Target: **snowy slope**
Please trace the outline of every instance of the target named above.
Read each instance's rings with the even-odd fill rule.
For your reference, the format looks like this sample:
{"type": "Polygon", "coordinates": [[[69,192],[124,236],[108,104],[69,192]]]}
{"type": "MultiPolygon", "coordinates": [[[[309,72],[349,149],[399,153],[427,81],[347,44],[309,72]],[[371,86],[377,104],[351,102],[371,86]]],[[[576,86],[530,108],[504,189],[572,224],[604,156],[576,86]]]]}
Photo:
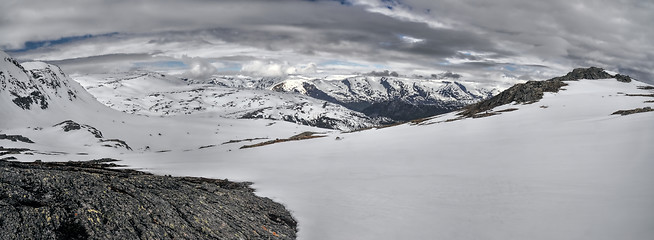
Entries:
{"type": "MultiPolygon", "coordinates": [[[[208,83],[188,83],[180,79],[149,72],[133,72],[131,73],[119,73],[92,75],[77,75],[73,77],[82,84],[103,103],[113,108],[124,112],[142,114],[153,116],[190,114],[199,113],[215,113],[228,118],[255,118],[281,120],[307,125],[340,130],[350,130],[375,126],[379,124],[384,119],[372,119],[360,113],[345,108],[341,106],[298,94],[273,92],[265,89],[247,88],[240,86],[226,86],[226,84],[208,83]]],[[[230,79],[236,84],[238,80],[230,79]]]]}
{"type": "Polygon", "coordinates": [[[298,142],[285,143],[244,150],[226,152],[218,148],[190,153],[173,153],[165,159],[157,155],[122,156],[129,165],[162,174],[205,176],[254,181],[259,194],[285,203],[300,222],[300,239],[648,239],[654,232],[654,212],[650,211],[654,203],[654,149],[650,147],[654,139],[654,111],[625,116],[611,115],[614,111],[654,105],[646,102],[652,97],[628,96],[624,94],[652,94],[651,90],[638,90],[639,82],[623,83],[607,79],[573,82],[559,93],[546,93],[545,98],[535,104],[502,106],[498,110],[514,107],[518,110],[490,117],[449,122],[440,122],[457,116],[448,114],[417,125],[409,125],[345,134],[334,133],[328,137],[298,142]]]}

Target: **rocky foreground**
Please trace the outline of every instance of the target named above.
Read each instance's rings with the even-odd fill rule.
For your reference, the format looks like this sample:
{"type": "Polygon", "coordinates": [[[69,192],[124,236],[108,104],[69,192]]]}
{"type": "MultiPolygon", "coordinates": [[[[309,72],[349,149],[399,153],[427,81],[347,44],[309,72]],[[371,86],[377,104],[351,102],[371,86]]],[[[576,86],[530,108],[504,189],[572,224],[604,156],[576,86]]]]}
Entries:
{"type": "Polygon", "coordinates": [[[255,196],[247,183],[237,183],[224,180],[184,177],[159,176],[132,170],[108,168],[116,165],[109,160],[98,160],[87,162],[47,163],[25,163],[0,160],[0,235],[4,239],[294,239],[296,235],[296,222],[283,206],[269,199],[255,196]]]}

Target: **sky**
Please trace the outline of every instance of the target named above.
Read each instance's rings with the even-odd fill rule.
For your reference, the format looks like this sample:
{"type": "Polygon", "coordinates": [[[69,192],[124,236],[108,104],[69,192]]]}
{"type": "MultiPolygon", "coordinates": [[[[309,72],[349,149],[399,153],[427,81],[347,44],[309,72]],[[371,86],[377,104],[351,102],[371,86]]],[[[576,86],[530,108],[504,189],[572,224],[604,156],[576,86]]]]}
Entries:
{"type": "Polygon", "coordinates": [[[467,81],[511,81],[540,80],[564,74],[577,67],[595,66],[629,75],[644,82],[654,83],[654,4],[651,0],[557,0],[539,1],[505,0],[313,0],[244,1],[240,0],[58,0],[1,0],[3,6],[0,10],[0,48],[22,61],[39,60],[57,64],[69,73],[94,73],[139,70],[150,70],[201,79],[215,75],[243,74],[256,76],[319,75],[361,73],[388,70],[408,76],[452,73],[467,81]]]}

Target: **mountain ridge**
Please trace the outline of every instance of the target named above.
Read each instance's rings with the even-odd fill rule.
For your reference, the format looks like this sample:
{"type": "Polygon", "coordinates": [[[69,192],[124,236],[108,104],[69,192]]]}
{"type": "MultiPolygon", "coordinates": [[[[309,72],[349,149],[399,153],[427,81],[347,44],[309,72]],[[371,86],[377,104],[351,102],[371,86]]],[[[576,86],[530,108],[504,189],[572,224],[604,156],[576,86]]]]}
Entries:
{"type": "Polygon", "coordinates": [[[387,117],[396,121],[406,121],[440,114],[457,110],[466,105],[489,98],[499,91],[495,89],[489,90],[471,85],[467,87],[462,83],[454,81],[416,79],[397,77],[354,76],[339,80],[309,79],[295,79],[282,81],[270,87],[273,91],[284,92],[295,92],[344,106],[352,110],[361,112],[371,117],[387,117]]]}

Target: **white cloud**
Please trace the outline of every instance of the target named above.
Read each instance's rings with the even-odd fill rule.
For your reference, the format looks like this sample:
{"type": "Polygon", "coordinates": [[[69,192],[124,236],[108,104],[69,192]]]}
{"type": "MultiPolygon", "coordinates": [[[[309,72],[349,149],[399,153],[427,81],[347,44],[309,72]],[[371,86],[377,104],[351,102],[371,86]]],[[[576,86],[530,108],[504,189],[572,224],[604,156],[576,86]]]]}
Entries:
{"type": "MultiPolygon", "coordinates": [[[[604,2],[598,5],[596,0],[580,0],[576,7],[565,0],[537,1],[505,0],[489,1],[421,0],[351,0],[352,5],[329,1],[255,1],[223,0],[219,1],[191,0],[183,1],[169,0],[108,1],[96,0],[80,1],[10,0],[4,2],[0,12],[0,37],[0,49],[14,49],[23,47],[26,41],[50,40],[52,44],[36,49],[10,53],[20,59],[29,60],[67,61],[68,68],[78,63],[80,71],[93,70],[89,62],[69,61],[76,58],[96,60],[96,56],[119,54],[129,56],[147,54],[155,61],[180,60],[182,56],[201,57],[222,69],[237,71],[244,65],[243,70],[263,75],[282,75],[309,72],[369,72],[382,64],[387,69],[411,75],[421,69],[460,72],[507,71],[502,69],[505,64],[543,66],[528,69],[548,68],[558,76],[575,67],[597,66],[615,70],[646,81],[654,78],[654,46],[650,40],[654,34],[649,23],[654,21],[654,5],[651,0],[635,0],[604,2]],[[360,65],[323,64],[330,59],[365,63],[360,65]],[[297,63],[319,62],[317,68],[297,63]],[[63,37],[72,40],[52,41],[63,37]],[[259,63],[251,63],[257,59],[264,59],[259,63]],[[77,38],[89,34],[97,36],[77,38]],[[481,56],[473,53],[490,53],[481,56]]],[[[127,58],[120,58],[96,67],[106,69],[110,63],[117,68],[132,67],[127,58]]],[[[206,75],[212,70],[196,63],[186,74],[206,75]]],[[[149,61],[141,56],[130,62],[149,61]]]]}
{"type": "Polygon", "coordinates": [[[196,57],[186,57],[186,55],[183,59],[184,63],[190,68],[182,75],[189,78],[202,80],[207,79],[217,72],[216,68],[213,64],[202,58],[196,57]]]}
{"type": "Polygon", "coordinates": [[[402,35],[401,34],[400,38],[402,41],[408,44],[415,44],[420,43],[424,41],[425,41],[425,39],[415,38],[410,36],[402,35]]]}
{"type": "Polygon", "coordinates": [[[243,65],[241,71],[250,74],[260,76],[267,76],[271,77],[276,76],[281,76],[293,74],[313,74],[317,72],[317,67],[315,63],[311,63],[304,65],[298,65],[292,66],[287,62],[282,62],[282,63],[271,61],[266,61],[256,60],[250,62],[243,65]]]}

